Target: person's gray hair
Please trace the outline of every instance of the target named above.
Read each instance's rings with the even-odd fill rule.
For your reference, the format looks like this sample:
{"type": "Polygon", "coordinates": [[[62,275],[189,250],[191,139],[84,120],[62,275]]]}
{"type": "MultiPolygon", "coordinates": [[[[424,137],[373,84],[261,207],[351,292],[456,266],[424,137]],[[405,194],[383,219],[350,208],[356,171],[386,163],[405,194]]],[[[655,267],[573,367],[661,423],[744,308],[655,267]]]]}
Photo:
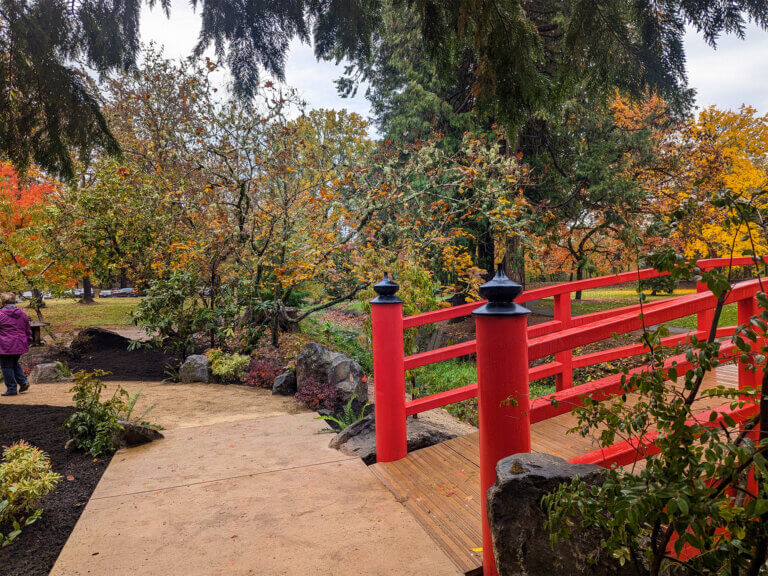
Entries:
{"type": "Polygon", "coordinates": [[[16,304],[16,295],[13,293],[8,292],[4,293],[0,293],[0,302],[2,306],[12,304],[16,304]]]}

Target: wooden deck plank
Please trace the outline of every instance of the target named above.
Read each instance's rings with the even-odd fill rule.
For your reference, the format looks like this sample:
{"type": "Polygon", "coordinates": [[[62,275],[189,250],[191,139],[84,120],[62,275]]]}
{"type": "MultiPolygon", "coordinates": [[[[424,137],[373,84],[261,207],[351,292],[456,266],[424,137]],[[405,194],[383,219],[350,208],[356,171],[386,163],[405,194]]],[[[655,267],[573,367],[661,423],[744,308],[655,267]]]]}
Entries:
{"type": "MultiPolygon", "coordinates": [[[[436,543],[461,571],[469,575],[482,574],[482,553],[474,551],[482,547],[480,516],[479,459],[478,436],[477,432],[455,438],[434,446],[413,452],[399,461],[375,464],[371,468],[374,473],[415,518],[436,543]]],[[[569,413],[534,424],[531,428],[532,451],[552,454],[567,459],[599,448],[596,439],[566,432],[577,425],[577,418],[569,413]]],[[[735,387],[738,381],[738,368],[732,365],[718,367],[714,377],[708,377],[705,387],[720,385],[735,387]]],[[[697,410],[705,411],[723,403],[722,399],[710,400],[697,401],[697,410]]],[[[632,405],[633,401],[631,394],[627,401],[632,405]]]]}

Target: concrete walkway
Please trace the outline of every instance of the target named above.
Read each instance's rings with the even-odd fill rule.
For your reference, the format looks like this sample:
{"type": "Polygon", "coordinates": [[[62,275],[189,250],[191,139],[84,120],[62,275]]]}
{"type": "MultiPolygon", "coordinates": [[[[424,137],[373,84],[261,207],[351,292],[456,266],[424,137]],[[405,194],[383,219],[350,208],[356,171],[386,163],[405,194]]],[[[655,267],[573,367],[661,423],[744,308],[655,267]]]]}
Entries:
{"type": "Polygon", "coordinates": [[[347,457],[327,447],[330,435],[317,433],[325,426],[310,413],[252,419],[168,431],[164,440],[142,447],[117,452],[51,572],[52,576],[101,575],[182,576],[207,575],[384,575],[455,576],[459,572],[410,515],[359,459],[347,457]]]}

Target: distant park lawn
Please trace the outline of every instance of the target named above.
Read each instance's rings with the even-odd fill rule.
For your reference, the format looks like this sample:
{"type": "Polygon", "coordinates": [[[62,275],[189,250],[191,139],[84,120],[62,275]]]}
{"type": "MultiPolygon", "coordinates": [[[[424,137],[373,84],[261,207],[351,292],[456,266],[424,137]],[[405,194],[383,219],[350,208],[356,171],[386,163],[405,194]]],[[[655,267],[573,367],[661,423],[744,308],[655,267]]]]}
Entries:
{"type": "MultiPolygon", "coordinates": [[[[603,289],[587,290],[582,292],[582,300],[572,300],[572,314],[587,314],[631,305],[639,303],[637,290],[630,288],[618,288],[616,289],[603,289]]],[[[736,324],[737,315],[736,304],[725,306],[719,322],[719,326],[732,326],[736,324]]],[[[666,323],[669,326],[688,329],[696,329],[696,315],[682,318],[666,323]]],[[[695,289],[677,289],[672,295],[664,294],[653,296],[646,292],[646,302],[651,302],[674,296],[680,296],[695,293],[695,289]]],[[[539,308],[552,309],[552,298],[547,298],[537,302],[534,306],[539,308]]]]}
{"type": "MultiPolygon", "coordinates": [[[[50,299],[45,301],[46,306],[42,311],[45,321],[51,324],[55,332],[68,329],[94,326],[111,327],[132,326],[130,313],[135,310],[141,298],[119,298],[101,299],[97,298],[94,304],[87,305],[81,304],[73,299],[50,299]]],[[[22,302],[22,306],[33,320],[35,318],[34,311],[27,309],[26,304],[22,302]]]]}

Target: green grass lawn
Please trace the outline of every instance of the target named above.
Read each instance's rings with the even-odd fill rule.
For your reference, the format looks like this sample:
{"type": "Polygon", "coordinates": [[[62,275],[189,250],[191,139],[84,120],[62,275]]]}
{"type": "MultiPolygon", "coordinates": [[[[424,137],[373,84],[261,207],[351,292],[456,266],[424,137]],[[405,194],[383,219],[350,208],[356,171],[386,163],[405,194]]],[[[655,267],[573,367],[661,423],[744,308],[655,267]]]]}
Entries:
{"type": "MultiPolygon", "coordinates": [[[[81,304],[73,299],[51,299],[45,301],[46,307],[42,309],[44,320],[52,325],[53,331],[65,330],[69,328],[75,328],[97,326],[117,327],[122,326],[132,326],[130,314],[137,308],[140,298],[118,298],[97,300],[94,304],[87,305],[81,304]]],[[[27,309],[26,304],[22,303],[21,307],[34,319],[34,310],[27,309]]]]}
{"type": "MultiPolygon", "coordinates": [[[[477,369],[475,363],[453,359],[417,368],[409,372],[406,377],[407,382],[415,382],[414,397],[422,397],[472,384],[477,382],[477,369]]],[[[477,426],[477,398],[447,405],[444,409],[459,419],[477,426]]],[[[532,399],[555,392],[555,386],[541,381],[530,383],[530,398],[532,399]]]]}

